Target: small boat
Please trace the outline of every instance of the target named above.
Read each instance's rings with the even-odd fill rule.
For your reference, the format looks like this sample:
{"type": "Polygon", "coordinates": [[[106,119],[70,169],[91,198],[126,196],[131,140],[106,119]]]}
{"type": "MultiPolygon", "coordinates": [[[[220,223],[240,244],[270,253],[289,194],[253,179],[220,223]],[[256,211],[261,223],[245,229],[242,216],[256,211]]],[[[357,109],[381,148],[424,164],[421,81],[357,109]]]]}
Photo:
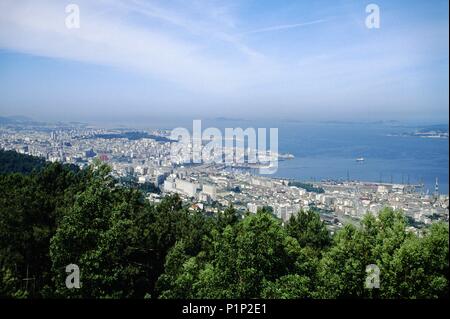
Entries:
{"type": "Polygon", "coordinates": [[[355,159],[357,160],[355,161],[360,162],[364,162],[365,161],[364,157],[360,157],[355,159]]]}

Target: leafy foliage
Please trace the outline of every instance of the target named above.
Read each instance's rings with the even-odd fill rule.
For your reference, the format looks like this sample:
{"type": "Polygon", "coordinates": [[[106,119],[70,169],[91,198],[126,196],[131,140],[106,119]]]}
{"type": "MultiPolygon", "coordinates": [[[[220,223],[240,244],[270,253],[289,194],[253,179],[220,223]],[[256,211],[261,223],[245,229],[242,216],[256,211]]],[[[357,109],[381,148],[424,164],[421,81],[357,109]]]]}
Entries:
{"type": "Polygon", "coordinates": [[[300,246],[305,247],[310,247],[319,251],[329,245],[331,240],[329,233],[325,227],[325,225],[320,219],[318,214],[311,210],[312,211],[301,211],[296,215],[292,216],[287,223],[286,228],[287,232],[299,242],[300,246]]]}
{"type": "Polygon", "coordinates": [[[20,154],[14,151],[6,151],[0,150],[0,174],[13,173],[22,173],[27,174],[31,173],[34,169],[39,170],[45,166],[45,160],[43,159],[28,155],[20,154]]]}
{"type": "Polygon", "coordinates": [[[293,186],[305,189],[306,191],[311,192],[319,193],[324,193],[325,191],[323,188],[319,187],[315,187],[311,184],[309,183],[305,183],[297,181],[291,181],[287,184],[290,186],[293,186]]]}
{"type": "Polygon", "coordinates": [[[84,171],[60,164],[38,165],[25,173],[0,174],[0,297],[23,298],[57,297],[70,298],[362,298],[435,298],[448,297],[449,270],[448,265],[448,224],[437,223],[428,228],[421,237],[407,231],[407,222],[402,213],[388,209],[382,210],[376,217],[368,213],[359,227],[348,225],[331,237],[316,211],[301,211],[284,225],[266,209],[242,216],[232,206],[214,216],[189,211],[177,196],[165,197],[159,205],[152,205],[144,199],[141,191],[132,187],[123,187],[111,177],[109,166],[96,162],[84,171]],[[72,263],[80,267],[81,289],[67,289],[65,267],[72,263]],[[380,270],[380,289],[365,289],[366,267],[371,264],[377,265],[380,270]]]}

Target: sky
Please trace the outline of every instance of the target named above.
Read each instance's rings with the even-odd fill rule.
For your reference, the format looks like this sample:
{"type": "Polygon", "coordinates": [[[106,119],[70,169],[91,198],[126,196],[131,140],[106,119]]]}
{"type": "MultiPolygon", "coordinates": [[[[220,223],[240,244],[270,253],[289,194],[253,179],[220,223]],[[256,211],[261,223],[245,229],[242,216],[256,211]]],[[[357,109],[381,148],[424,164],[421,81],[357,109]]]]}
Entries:
{"type": "Polygon", "coordinates": [[[352,0],[315,1],[283,0],[162,0],[158,1],[148,0],[0,0],[0,116],[22,115],[41,120],[127,120],[163,117],[207,118],[222,117],[253,119],[326,120],[419,120],[448,122],[449,87],[449,9],[447,0],[417,1],[371,1],[380,8],[380,28],[366,28],[368,1],[352,0]],[[70,14],[65,9],[70,3],[79,6],[80,28],[67,28],[65,21],[70,14]]]}

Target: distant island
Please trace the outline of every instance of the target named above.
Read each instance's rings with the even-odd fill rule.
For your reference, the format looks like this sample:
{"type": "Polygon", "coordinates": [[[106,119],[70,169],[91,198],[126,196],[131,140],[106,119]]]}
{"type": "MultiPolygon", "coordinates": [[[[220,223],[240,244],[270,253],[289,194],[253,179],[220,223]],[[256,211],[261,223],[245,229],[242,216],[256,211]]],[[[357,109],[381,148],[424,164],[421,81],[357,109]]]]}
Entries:
{"type": "Polygon", "coordinates": [[[389,134],[389,136],[401,136],[410,137],[431,138],[447,138],[448,140],[449,135],[448,126],[442,125],[435,125],[428,127],[419,129],[413,132],[406,132],[389,134]]]}

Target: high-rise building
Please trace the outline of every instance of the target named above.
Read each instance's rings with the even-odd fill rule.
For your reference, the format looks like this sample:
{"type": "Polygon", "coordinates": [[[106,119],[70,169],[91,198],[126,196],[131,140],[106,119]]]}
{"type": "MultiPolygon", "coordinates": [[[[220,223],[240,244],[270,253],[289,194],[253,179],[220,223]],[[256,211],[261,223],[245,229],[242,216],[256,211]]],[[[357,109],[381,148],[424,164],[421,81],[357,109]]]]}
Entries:
{"type": "Polygon", "coordinates": [[[215,185],[207,184],[203,184],[202,189],[203,193],[207,194],[208,195],[214,200],[216,197],[216,187],[215,185]]]}

